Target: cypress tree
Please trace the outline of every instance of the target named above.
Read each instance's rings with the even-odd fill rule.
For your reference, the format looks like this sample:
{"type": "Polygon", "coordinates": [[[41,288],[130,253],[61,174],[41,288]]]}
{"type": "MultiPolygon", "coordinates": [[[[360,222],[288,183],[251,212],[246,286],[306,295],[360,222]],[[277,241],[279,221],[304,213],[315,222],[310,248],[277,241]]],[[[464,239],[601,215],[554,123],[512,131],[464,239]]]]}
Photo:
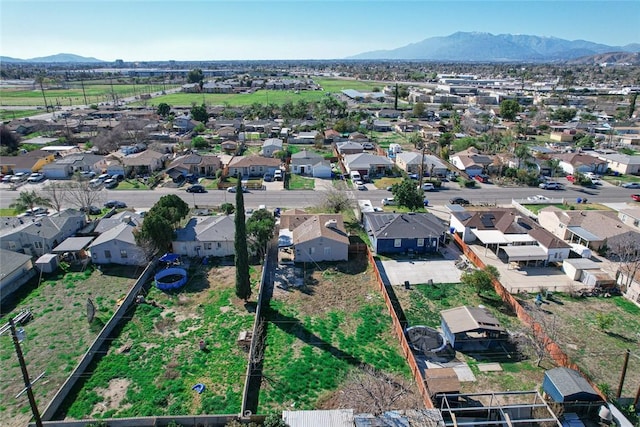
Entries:
{"type": "Polygon", "coordinates": [[[251,297],[251,289],[249,271],[249,266],[247,236],[244,203],[241,179],[240,173],[237,177],[236,196],[235,231],[234,249],[235,249],[236,285],[235,293],[237,297],[246,301],[251,297]]]}

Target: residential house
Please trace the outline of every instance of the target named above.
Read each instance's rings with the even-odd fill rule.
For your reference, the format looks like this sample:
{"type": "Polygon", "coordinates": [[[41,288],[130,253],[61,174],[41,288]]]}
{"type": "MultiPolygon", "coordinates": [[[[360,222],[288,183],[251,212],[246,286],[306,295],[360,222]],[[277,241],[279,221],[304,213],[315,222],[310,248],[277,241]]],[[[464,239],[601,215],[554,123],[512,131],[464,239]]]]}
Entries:
{"type": "Polygon", "coordinates": [[[465,242],[470,243],[478,240],[488,249],[492,249],[504,262],[542,262],[546,264],[550,262],[560,262],[569,257],[571,247],[564,241],[543,228],[513,208],[496,208],[489,211],[472,211],[462,210],[452,212],[450,219],[450,229],[459,234],[465,242]]]}
{"type": "Polygon", "coordinates": [[[94,229],[92,233],[101,234],[117,226],[122,223],[127,224],[134,228],[138,227],[142,224],[143,220],[143,216],[138,213],[126,210],[115,213],[109,217],[100,219],[94,229]]]}
{"type": "Polygon", "coordinates": [[[393,127],[391,122],[387,120],[374,120],[372,126],[374,131],[381,132],[389,132],[393,130],[393,127]]]}
{"type": "Polygon", "coordinates": [[[269,138],[264,141],[261,152],[260,154],[265,157],[273,157],[273,154],[277,151],[283,151],[283,140],[278,138],[269,138]]]}
{"type": "Polygon", "coordinates": [[[19,288],[31,278],[35,275],[36,271],[33,267],[32,260],[32,256],[4,249],[0,249],[0,266],[3,266],[0,270],[0,294],[4,298],[19,288]]]}
{"type": "Polygon", "coordinates": [[[76,210],[68,209],[48,216],[38,217],[3,217],[0,221],[0,248],[33,256],[40,256],[50,251],[68,237],[72,235],[85,226],[85,214],[76,210]]]}
{"type": "Polygon", "coordinates": [[[177,132],[182,133],[190,132],[200,123],[192,119],[190,115],[175,116],[173,123],[173,127],[177,132]]]}
{"type": "Polygon", "coordinates": [[[199,93],[201,90],[199,83],[189,83],[181,86],[181,91],[187,93],[199,93]]]}
{"type": "Polygon", "coordinates": [[[344,225],[342,216],[338,214],[309,214],[302,210],[290,210],[282,213],[280,219],[280,226],[281,234],[287,234],[291,236],[294,252],[294,262],[346,261],[348,257],[349,239],[344,225]]]}
{"type": "Polygon", "coordinates": [[[363,214],[364,226],[375,252],[380,254],[401,253],[419,253],[436,252],[444,238],[446,227],[437,217],[429,213],[408,213],[404,214],[377,212],[367,212],[363,214]]]}
{"type": "Polygon", "coordinates": [[[640,229],[640,208],[634,207],[635,208],[623,209],[618,210],[618,217],[622,222],[628,226],[638,229],[640,229]]]}
{"type": "Polygon", "coordinates": [[[226,140],[220,143],[221,150],[228,154],[233,154],[237,152],[238,152],[239,143],[233,140],[226,140]]]}
{"type": "Polygon", "coordinates": [[[176,239],[172,242],[173,252],[182,255],[190,257],[205,257],[209,256],[218,257],[233,256],[235,252],[234,246],[235,230],[235,222],[234,215],[218,215],[216,216],[200,216],[192,217],[184,227],[176,231],[176,239]]]}
{"type": "Polygon", "coordinates": [[[332,143],[334,143],[342,139],[342,137],[340,133],[333,129],[329,129],[324,132],[324,138],[325,142],[332,143]]]}
{"type": "Polygon", "coordinates": [[[425,174],[429,174],[435,176],[444,176],[447,171],[447,167],[435,156],[428,154],[422,155],[422,153],[414,152],[401,152],[396,155],[395,162],[399,168],[410,174],[420,174],[421,170],[425,174]]]}
{"type": "Polygon", "coordinates": [[[376,176],[383,175],[392,169],[393,165],[392,161],[388,158],[383,156],[375,155],[368,153],[361,153],[357,154],[353,154],[344,156],[343,163],[347,171],[348,172],[357,171],[362,175],[376,176]]]}
{"type": "Polygon", "coordinates": [[[397,119],[402,117],[403,116],[403,112],[399,110],[389,109],[381,109],[375,113],[376,117],[381,118],[397,119]]]}
{"type": "Polygon", "coordinates": [[[493,163],[493,159],[489,156],[479,154],[479,152],[475,147],[471,147],[466,150],[454,154],[450,156],[449,161],[458,169],[467,173],[471,177],[484,173],[482,172],[493,163]]]}
{"type": "Polygon", "coordinates": [[[104,162],[105,158],[99,155],[84,153],[78,154],[71,154],[58,159],[51,163],[45,164],[40,171],[49,179],[67,179],[77,172],[86,171],[101,171],[100,163],[104,162]]]}
{"type": "Polygon", "coordinates": [[[605,246],[610,249],[625,246],[630,246],[640,247],[640,233],[636,227],[631,227],[621,222],[616,211],[565,211],[549,205],[538,213],[538,221],[540,225],[558,237],[571,243],[578,243],[597,251],[605,246]]]}
{"type": "Polygon", "coordinates": [[[337,150],[340,155],[347,155],[363,153],[364,151],[364,147],[361,143],[354,141],[338,141],[336,145],[337,150]]]}
{"type": "Polygon", "coordinates": [[[238,139],[238,135],[237,130],[233,127],[224,127],[217,130],[216,133],[222,140],[232,141],[236,141],[238,139]]]}
{"type": "Polygon", "coordinates": [[[287,140],[291,144],[314,144],[318,135],[318,130],[313,130],[311,131],[302,131],[287,140]]]}
{"type": "Polygon", "coordinates": [[[317,153],[308,150],[304,150],[292,155],[289,167],[291,173],[301,175],[310,175],[319,178],[331,178],[332,174],[330,161],[324,159],[324,157],[317,153]]]}
{"type": "Polygon", "coordinates": [[[607,167],[614,172],[625,175],[629,174],[640,175],[640,155],[631,156],[622,154],[601,154],[597,156],[599,159],[607,162],[607,167]]]}
{"type": "Polygon", "coordinates": [[[279,159],[265,157],[257,155],[253,155],[249,156],[235,156],[230,162],[228,166],[228,176],[236,176],[239,174],[243,177],[260,177],[267,173],[273,174],[276,169],[280,168],[281,162],[279,159]]]}
{"type": "Polygon", "coordinates": [[[94,264],[108,264],[131,265],[139,266],[147,263],[147,255],[143,249],[136,244],[134,234],[135,227],[125,222],[121,222],[99,235],[88,247],[90,253],[91,259],[94,264]]]}
{"type": "Polygon", "coordinates": [[[441,321],[441,327],[444,336],[447,341],[454,349],[464,351],[465,348],[471,348],[475,350],[479,348],[487,349],[494,345],[499,345],[507,336],[507,332],[500,324],[496,317],[483,307],[476,307],[462,306],[446,310],[440,311],[441,321]]]}
{"type": "Polygon", "coordinates": [[[559,154],[552,157],[559,159],[559,168],[563,170],[565,174],[585,173],[590,172],[598,174],[605,174],[607,167],[607,162],[596,157],[580,153],[569,153],[565,154],[559,154]]]}
{"type": "Polygon", "coordinates": [[[0,169],[1,173],[6,174],[25,173],[29,174],[40,171],[43,166],[55,161],[55,156],[52,152],[40,150],[39,149],[15,156],[0,156],[0,169]]]}
{"type": "Polygon", "coordinates": [[[628,269],[621,269],[617,277],[617,283],[620,287],[625,297],[636,304],[636,305],[640,306],[640,271],[633,271],[633,267],[628,269]]]}
{"type": "Polygon", "coordinates": [[[139,153],[128,155],[122,158],[122,162],[124,166],[125,176],[146,176],[150,175],[154,172],[160,170],[164,167],[164,161],[168,155],[166,155],[153,150],[146,150],[139,153]]]}
{"type": "Polygon", "coordinates": [[[214,155],[203,155],[192,153],[177,158],[170,163],[167,169],[167,173],[177,171],[183,175],[192,174],[198,176],[215,176],[217,170],[221,169],[222,165],[220,158],[214,155]]]}

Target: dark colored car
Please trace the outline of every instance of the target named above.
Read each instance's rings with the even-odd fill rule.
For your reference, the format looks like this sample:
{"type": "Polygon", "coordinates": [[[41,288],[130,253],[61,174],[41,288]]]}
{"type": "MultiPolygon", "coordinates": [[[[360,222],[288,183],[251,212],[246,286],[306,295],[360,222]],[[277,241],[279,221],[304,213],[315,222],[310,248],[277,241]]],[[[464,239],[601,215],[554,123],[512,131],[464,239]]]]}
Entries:
{"type": "Polygon", "coordinates": [[[198,178],[196,175],[192,174],[187,174],[185,177],[185,179],[188,183],[193,184],[197,183],[198,182],[198,178]]]}
{"type": "Polygon", "coordinates": [[[450,200],[450,204],[455,204],[465,206],[470,204],[470,202],[466,199],[460,197],[456,197],[451,199],[450,200]]]}
{"type": "Polygon", "coordinates": [[[127,206],[125,202],[114,200],[110,200],[105,203],[104,204],[105,207],[110,208],[126,208],[127,206]]]}
{"type": "Polygon", "coordinates": [[[111,179],[113,179],[117,181],[118,182],[122,182],[124,180],[124,176],[121,174],[115,174],[111,176],[111,179]]]}
{"type": "Polygon", "coordinates": [[[186,189],[186,192],[193,193],[205,193],[207,192],[203,185],[197,184],[193,184],[195,185],[192,185],[186,189]]]}
{"type": "Polygon", "coordinates": [[[96,206],[90,206],[87,208],[84,207],[80,208],[81,213],[82,212],[87,212],[91,215],[98,215],[102,213],[102,210],[96,206]]]}
{"type": "Polygon", "coordinates": [[[111,178],[104,181],[103,184],[106,189],[112,189],[117,187],[119,183],[118,182],[116,179],[111,178]]]}

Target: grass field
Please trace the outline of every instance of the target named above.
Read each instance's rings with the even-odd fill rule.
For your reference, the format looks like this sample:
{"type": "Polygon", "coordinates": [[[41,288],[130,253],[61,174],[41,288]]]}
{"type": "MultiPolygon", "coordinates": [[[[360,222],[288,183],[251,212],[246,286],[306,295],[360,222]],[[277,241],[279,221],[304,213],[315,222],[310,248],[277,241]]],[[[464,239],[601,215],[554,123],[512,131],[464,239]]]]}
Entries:
{"type": "MultiPolygon", "coordinates": [[[[235,343],[240,331],[252,329],[254,316],[234,294],[235,268],[231,266],[204,266],[198,263],[189,266],[189,283],[180,293],[166,294],[152,287],[146,299],[159,305],[142,304],[111,345],[108,354],[100,360],[78,394],[77,398],[68,409],[67,416],[72,418],[95,417],[115,417],[215,413],[236,413],[240,411],[242,390],[248,355],[235,343]],[[205,384],[207,390],[200,395],[190,388],[197,383],[205,384]],[[201,351],[198,344],[200,340],[206,341],[207,351],[201,351]]],[[[251,268],[252,283],[259,279],[260,268],[251,268]]]]}
{"type": "MultiPolygon", "coordinates": [[[[15,316],[20,309],[30,308],[35,318],[24,326],[28,338],[22,344],[22,349],[32,379],[45,370],[46,376],[33,387],[40,411],[45,407],[89,346],[103,325],[116,310],[116,301],[125,294],[141,271],[130,267],[103,268],[101,272],[90,267],[84,271],[49,276],[45,275],[42,284],[37,288],[37,276],[32,286],[25,285],[25,289],[16,297],[19,301],[13,310],[2,315],[15,316]],[[95,302],[97,319],[93,325],[87,324],[86,311],[86,302],[89,297],[95,302]]],[[[0,383],[0,424],[9,427],[24,426],[32,416],[25,394],[16,400],[15,396],[24,386],[12,341],[8,333],[0,336],[0,362],[3,379],[0,383]]]]}
{"type": "Polygon", "coordinates": [[[315,187],[315,182],[313,178],[308,178],[295,174],[290,174],[289,179],[289,190],[313,190],[315,187]]]}
{"type": "Polygon", "coordinates": [[[402,409],[404,404],[420,408],[420,402],[396,338],[392,333],[391,323],[384,301],[375,286],[374,277],[365,255],[348,261],[329,265],[323,263],[305,266],[303,286],[294,290],[275,289],[268,314],[267,341],[263,371],[264,378],[260,394],[259,413],[267,413],[294,408],[298,410],[350,407],[360,411],[358,398],[349,392],[359,385],[362,392],[364,366],[372,367],[382,374],[378,376],[393,378],[405,386],[404,401],[386,402],[388,409],[402,409]]]}

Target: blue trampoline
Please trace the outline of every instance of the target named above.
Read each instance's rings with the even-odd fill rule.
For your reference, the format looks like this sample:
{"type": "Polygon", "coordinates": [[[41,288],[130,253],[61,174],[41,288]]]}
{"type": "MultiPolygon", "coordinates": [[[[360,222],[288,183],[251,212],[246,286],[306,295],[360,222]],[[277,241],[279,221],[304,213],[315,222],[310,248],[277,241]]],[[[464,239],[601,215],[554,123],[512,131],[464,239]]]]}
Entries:
{"type": "Polygon", "coordinates": [[[155,275],[155,282],[157,288],[163,291],[169,291],[178,289],[182,287],[186,284],[187,280],[187,273],[185,269],[176,267],[171,268],[167,268],[161,271],[155,275]]]}

